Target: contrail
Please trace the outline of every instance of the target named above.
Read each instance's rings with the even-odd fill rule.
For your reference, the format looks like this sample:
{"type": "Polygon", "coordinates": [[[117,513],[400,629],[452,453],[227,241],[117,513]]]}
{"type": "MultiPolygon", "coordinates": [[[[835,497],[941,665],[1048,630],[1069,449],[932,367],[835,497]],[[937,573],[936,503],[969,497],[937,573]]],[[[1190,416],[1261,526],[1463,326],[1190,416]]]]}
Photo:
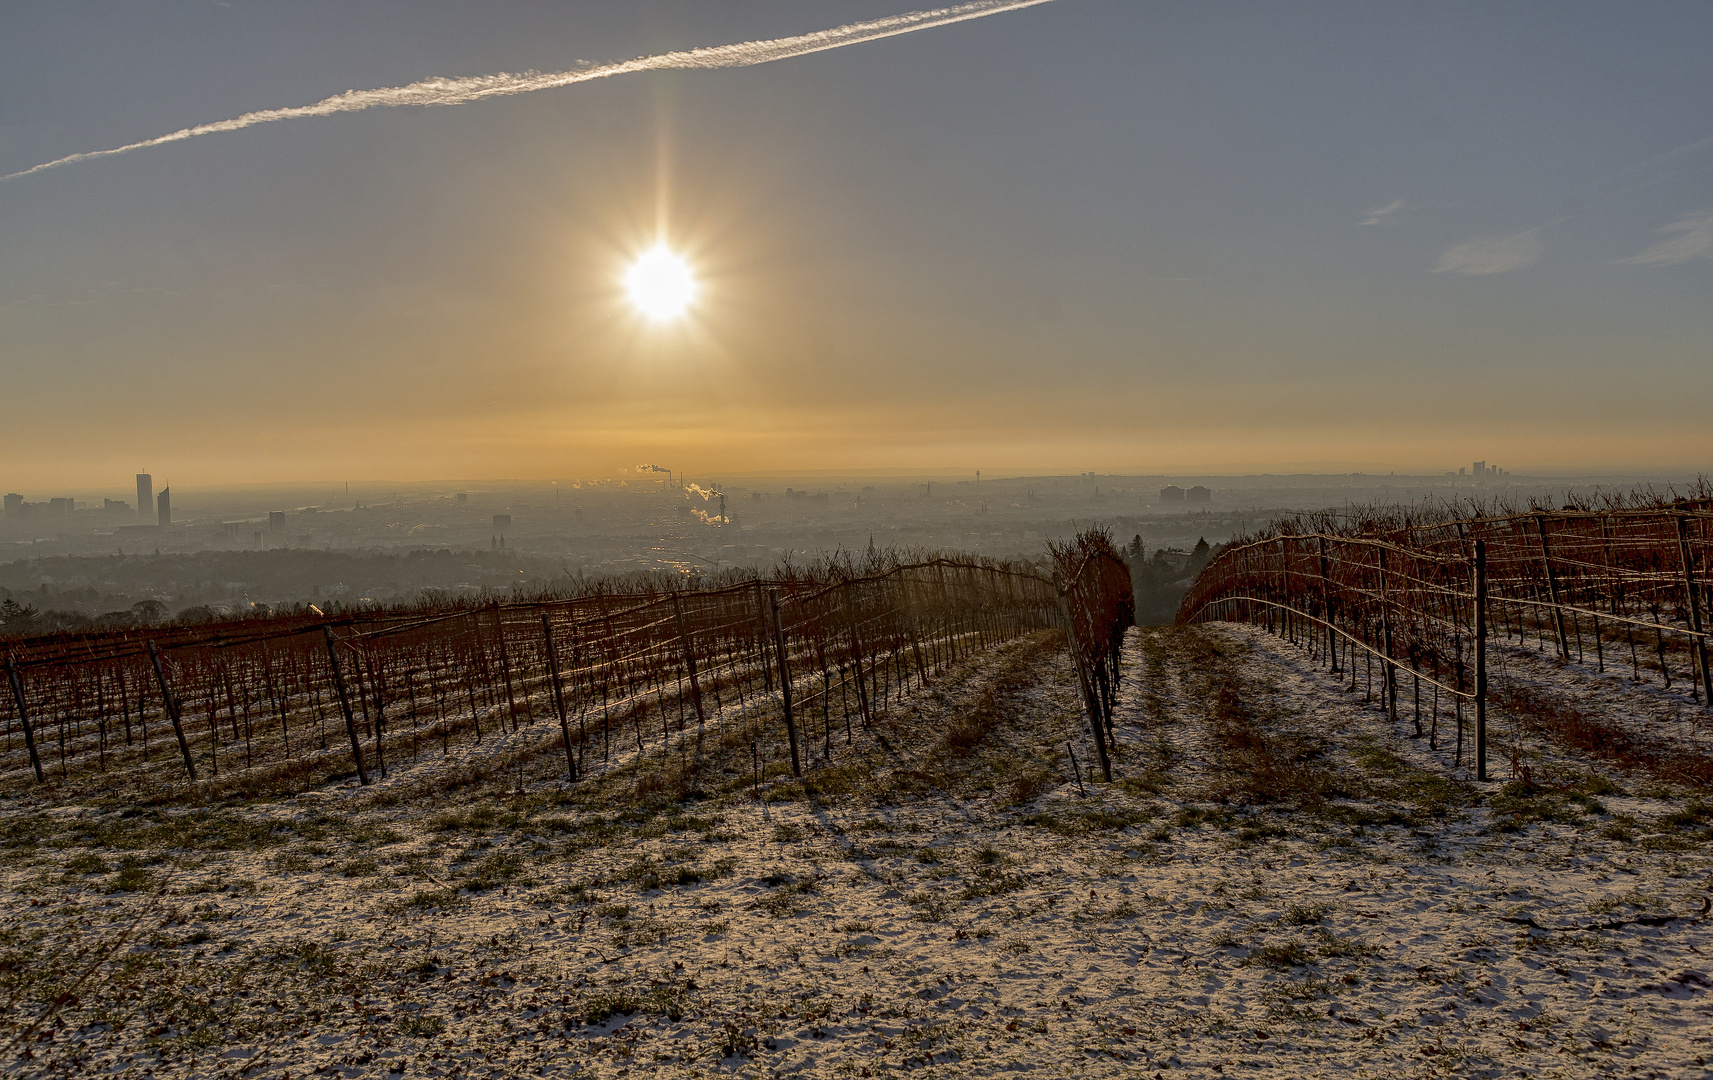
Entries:
{"type": "Polygon", "coordinates": [[[715,69],[753,66],[943,26],[1046,3],[1052,0],[976,0],[966,3],[849,24],[805,35],[670,52],[614,63],[552,73],[530,71],[459,78],[432,78],[397,87],[348,91],[310,105],[250,112],[234,118],[190,127],[117,148],[74,154],[0,177],[0,183],[73,163],[112,156],[210,134],[234,131],[270,122],[361,111],[376,107],[454,105],[490,97],[521,94],[637,72],[670,69],[715,69]]]}

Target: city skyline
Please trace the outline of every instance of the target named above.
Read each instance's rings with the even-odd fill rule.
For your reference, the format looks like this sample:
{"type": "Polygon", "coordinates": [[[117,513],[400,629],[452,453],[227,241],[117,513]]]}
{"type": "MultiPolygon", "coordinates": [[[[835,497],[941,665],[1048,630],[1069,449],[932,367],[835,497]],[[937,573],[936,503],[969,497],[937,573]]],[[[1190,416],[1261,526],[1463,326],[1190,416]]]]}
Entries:
{"type": "MultiPolygon", "coordinates": [[[[526,485],[570,492],[587,485],[635,483],[639,488],[667,483],[695,488],[687,474],[674,472],[667,481],[638,474],[638,469],[621,469],[612,475],[546,479],[531,477],[465,477],[417,479],[362,478],[357,480],[295,479],[253,483],[189,485],[189,492],[226,497],[275,489],[301,494],[330,491],[325,503],[337,503],[350,498],[353,482],[362,494],[397,488],[446,488],[526,485]]],[[[1389,476],[1425,480],[1465,480],[1515,478],[1515,471],[1478,459],[1468,466],[1418,472],[1348,470],[1336,473],[1301,471],[1157,471],[1081,470],[1075,474],[1060,470],[990,471],[989,484],[1021,479],[1078,476],[1136,479],[1227,480],[1260,477],[1359,477],[1379,480],[1389,476]]],[[[151,473],[136,473],[136,503],[109,498],[124,489],[99,483],[55,486],[52,491],[75,493],[43,496],[49,488],[0,482],[0,488],[30,488],[29,494],[13,489],[6,494],[8,508],[19,502],[31,513],[50,502],[68,512],[130,513],[156,520],[158,503],[151,473]]],[[[902,482],[911,479],[933,483],[980,481],[981,470],[917,469],[830,470],[726,472],[728,479],[753,483],[794,479],[810,482],[821,479],[838,486],[860,479],[902,482]]],[[[1690,484],[1703,473],[1681,470],[1632,471],[1614,467],[1603,470],[1544,470],[1525,474],[1530,482],[1566,481],[1575,484],[1690,484]]]]}

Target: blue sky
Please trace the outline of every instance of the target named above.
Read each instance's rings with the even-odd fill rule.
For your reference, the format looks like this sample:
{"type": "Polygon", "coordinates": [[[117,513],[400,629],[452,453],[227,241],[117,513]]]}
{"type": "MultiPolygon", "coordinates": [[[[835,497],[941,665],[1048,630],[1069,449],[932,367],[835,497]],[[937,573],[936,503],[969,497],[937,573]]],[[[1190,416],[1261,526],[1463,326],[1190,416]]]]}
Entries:
{"type": "MultiPolygon", "coordinates": [[[[1,486],[85,484],[146,465],[188,483],[357,475],[377,478],[597,476],[655,459],[704,475],[786,467],[1129,471],[1453,468],[1478,456],[1520,469],[1705,469],[1713,455],[1704,391],[1713,354],[1713,7],[1705,4],[1221,4],[1057,0],[1024,10],[747,69],[642,73],[510,98],[287,121],[76,164],[0,183],[0,371],[11,407],[0,433],[1,486]],[[697,269],[702,292],[691,320],[665,328],[643,324],[617,294],[624,265],[662,229],[697,269]]],[[[793,34],[912,10],[883,2],[658,3],[32,4],[9,8],[0,40],[0,173],[149,138],[189,125],[423,78],[537,70],[793,34]]]]}

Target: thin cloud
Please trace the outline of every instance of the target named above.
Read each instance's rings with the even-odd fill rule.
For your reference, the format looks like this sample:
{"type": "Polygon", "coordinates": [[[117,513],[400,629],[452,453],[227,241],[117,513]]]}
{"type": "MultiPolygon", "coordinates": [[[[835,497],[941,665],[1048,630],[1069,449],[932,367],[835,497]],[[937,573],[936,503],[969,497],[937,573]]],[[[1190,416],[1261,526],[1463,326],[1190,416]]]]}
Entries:
{"type": "Polygon", "coordinates": [[[459,78],[433,78],[398,87],[348,91],[310,105],[257,111],[226,120],[191,127],[116,148],[69,155],[0,177],[0,182],[79,162],[117,155],[209,134],[234,131],[269,122],[361,111],[379,107],[449,105],[561,87],[640,71],[747,67],[868,42],[1047,3],[1052,0],[977,0],[953,6],[886,17],[790,37],[670,52],[620,62],[553,73],[531,71],[459,78]]]}
{"type": "Polygon", "coordinates": [[[1690,214],[1655,231],[1660,234],[1677,234],[1653,245],[1637,255],[1616,261],[1624,264],[1669,266],[1682,264],[1698,258],[1713,257],[1713,211],[1703,211],[1690,214]]]}
{"type": "Polygon", "coordinates": [[[1542,247],[1533,229],[1509,236],[1474,239],[1455,246],[1443,253],[1434,269],[1435,273],[1453,272],[1473,276],[1478,276],[1509,272],[1527,267],[1538,261],[1542,253],[1542,247]]]}
{"type": "MultiPolygon", "coordinates": [[[[1612,180],[1616,180],[1632,173],[1648,170],[1656,166],[1668,163],[1685,156],[1713,147],[1713,135],[1687,143],[1637,163],[1619,172],[1612,180]]],[[[1621,190],[1634,190],[1633,186],[1621,190]]]]}
{"type": "Polygon", "coordinates": [[[1405,200],[1399,199],[1383,207],[1371,211],[1362,221],[1361,225],[1381,225],[1393,223],[1406,205],[1405,200]]]}

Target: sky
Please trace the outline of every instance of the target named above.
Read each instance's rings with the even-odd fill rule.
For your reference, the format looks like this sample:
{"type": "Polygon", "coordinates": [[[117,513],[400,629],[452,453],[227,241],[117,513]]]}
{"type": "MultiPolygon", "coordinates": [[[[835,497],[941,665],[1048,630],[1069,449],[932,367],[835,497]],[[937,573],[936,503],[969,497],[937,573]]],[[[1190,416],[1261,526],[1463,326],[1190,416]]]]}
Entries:
{"type": "MultiPolygon", "coordinates": [[[[1058,0],[753,67],[637,72],[513,96],[286,120],[78,162],[0,181],[0,487],[43,499],[73,485],[123,488],[141,468],[187,485],[319,479],[572,478],[610,476],[648,461],[703,477],[797,469],[1159,472],[1428,471],[1484,459],[1520,471],[1713,471],[1713,64],[1713,4],[1259,3],[1058,0]],[[625,268],[658,240],[685,255],[699,291],[685,319],[653,324],[625,301],[625,268]]],[[[685,49],[784,37],[915,11],[905,0],[253,3],[249,1],[9,4],[0,21],[0,175],[241,115],[426,79],[569,69],[685,49]]]]}

